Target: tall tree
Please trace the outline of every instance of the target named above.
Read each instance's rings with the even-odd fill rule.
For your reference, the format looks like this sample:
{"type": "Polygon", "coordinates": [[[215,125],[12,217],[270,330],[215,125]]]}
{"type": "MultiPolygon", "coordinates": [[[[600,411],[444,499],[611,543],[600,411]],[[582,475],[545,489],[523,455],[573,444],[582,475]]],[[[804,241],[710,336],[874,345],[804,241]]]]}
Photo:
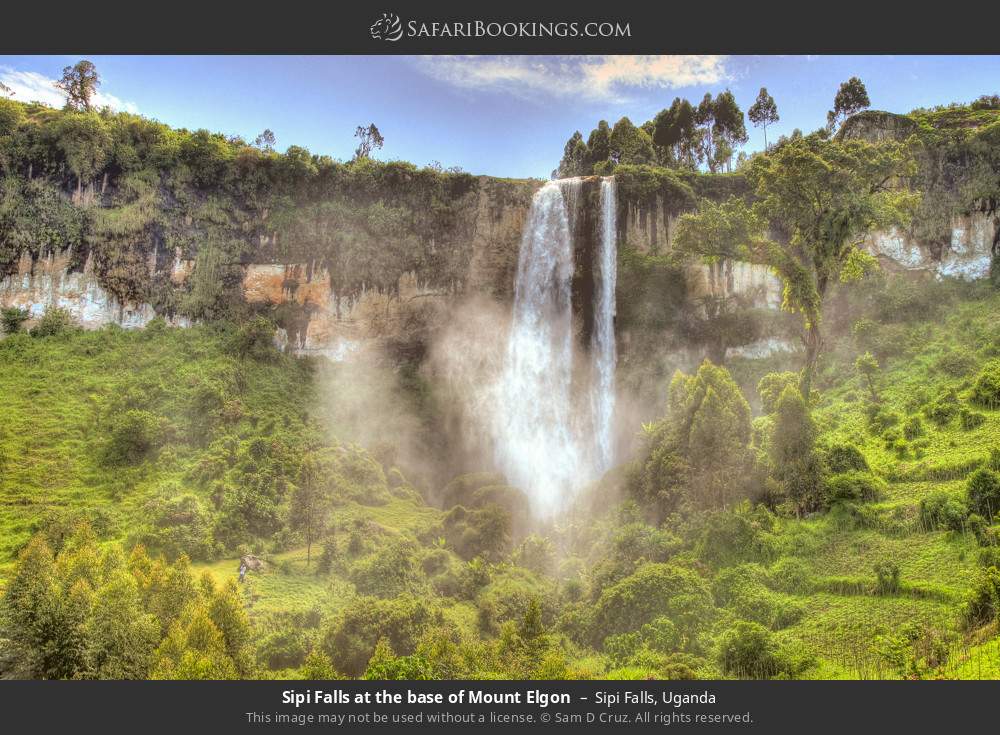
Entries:
{"type": "Polygon", "coordinates": [[[590,152],[579,131],[575,131],[564,147],[564,153],[557,171],[559,177],[564,178],[587,175],[592,172],[592,165],[590,161],[590,152]]]}
{"type": "Polygon", "coordinates": [[[824,299],[832,283],[859,278],[875,266],[873,257],[860,248],[868,231],[906,220],[919,196],[894,185],[896,178],[912,172],[913,160],[908,144],[896,142],[873,144],[858,140],[838,141],[815,134],[782,142],[768,154],[753,158],[746,174],[755,198],[752,206],[736,196],[718,204],[704,200],[698,213],[683,216],[677,228],[677,248],[712,258],[724,258],[761,263],[770,266],[784,282],[784,308],[803,314],[806,351],[802,391],[806,396],[822,345],[821,320],[824,299]]]}
{"type": "Polygon", "coordinates": [[[828,126],[831,130],[848,117],[870,106],[871,102],[864,84],[858,77],[852,77],[847,81],[841,84],[835,97],[833,110],[829,111],[827,116],[828,126]]]}
{"type": "Polygon", "coordinates": [[[587,141],[587,145],[589,152],[590,162],[592,166],[610,159],[610,138],[611,132],[607,121],[601,119],[596,128],[590,134],[587,141]]]}
{"type": "Polygon", "coordinates": [[[101,82],[99,75],[94,64],[87,60],[81,60],[74,65],[65,67],[61,79],[54,83],[67,97],[66,106],[70,109],[88,111],[92,110],[92,101],[101,82]]]}
{"type": "Polygon", "coordinates": [[[384,143],[384,139],[380,132],[373,122],[368,126],[358,126],[354,136],[360,140],[355,152],[355,159],[369,158],[373,150],[382,148],[384,143]]]}
{"type": "Polygon", "coordinates": [[[744,119],[744,114],[736,102],[734,95],[728,89],[717,96],[713,104],[714,111],[713,115],[712,134],[715,141],[715,159],[717,169],[724,164],[728,171],[731,167],[731,161],[733,153],[738,145],[743,145],[748,139],[744,119]]]}
{"type": "Polygon", "coordinates": [[[678,97],[674,99],[671,107],[660,111],[655,117],[652,137],[655,144],[671,152],[671,157],[678,163],[694,167],[694,156],[697,125],[695,119],[696,113],[689,101],[678,97]]]}
{"type": "Polygon", "coordinates": [[[713,131],[715,120],[715,105],[711,93],[706,93],[702,100],[694,111],[694,120],[701,130],[699,157],[704,160],[710,172],[715,172],[715,156],[713,131]]]}
{"type": "Polygon", "coordinates": [[[292,528],[302,533],[307,544],[307,568],[311,561],[311,544],[322,535],[325,529],[330,506],[330,479],[333,474],[328,458],[318,453],[309,453],[303,459],[298,477],[298,482],[291,498],[289,522],[292,528]]]}
{"type": "Polygon", "coordinates": [[[100,115],[96,113],[64,115],[54,124],[58,139],[57,143],[70,170],[77,177],[77,195],[82,194],[82,182],[83,178],[92,179],[107,163],[112,147],[112,138],[107,125],[100,115]]]}
{"type": "Polygon", "coordinates": [[[778,399],[774,416],[774,426],[768,446],[773,478],[777,481],[785,496],[792,504],[797,515],[819,507],[821,491],[822,465],[815,449],[816,428],[807,403],[797,386],[788,385],[778,399]]]}
{"type": "Polygon", "coordinates": [[[275,134],[269,129],[265,129],[261,134],[257,136],[254,142],[254,146],[268,152],[273,151],[276,141],[275,134]]]}
{"type": "Polygon", "coordinates": [[[766,131],[768,125],[773,124],[780,120],[776,104],[772,96],[768,92],[766,87],[761,87],[757,97],[753,105],[748,109],[748,116],[754,126],[763,128],[764,139],[765,143],[765,151],[768,147],[766,131]]]}
{"type": "Polygon", "coordinates": [[[610,139],[610,157],[615,163],[634,164],[649,163],[653,158],[652,141],[647,133],[633,124],[628,117],[623,117],[616,123],[611,132],[610,139]]]}

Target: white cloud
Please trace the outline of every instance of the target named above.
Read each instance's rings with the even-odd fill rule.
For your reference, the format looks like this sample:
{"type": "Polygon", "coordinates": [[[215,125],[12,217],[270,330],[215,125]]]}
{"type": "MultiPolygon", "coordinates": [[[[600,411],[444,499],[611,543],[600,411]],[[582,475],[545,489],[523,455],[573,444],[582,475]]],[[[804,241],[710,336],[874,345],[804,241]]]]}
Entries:
{"type": "Polygon", "coordinates": [[[463,89],[500,91],[522,97],[549,95],[580,98],[597,101],[624,101],[628,91],[643,88],[667,89],[719,83],[730,79],[725,56],[660,55],[621,56],[437,56],[415,57],[413,64],[428,76],[463,89]]]}
{"type": "MultiPolygon", "coordinates": [[[[65,104],[65,97],[54,85],[55,80],[36,72],[15,70],[9,67],[0,67],[0,81],[13,92],[12,98],[22,102],[32,102],[36,101],[53,107],[60,108],[65,104]]],[[[124,111],[135,113],[139,110],[134,103],[122,100],[115,96],[98,90],[94,97],[94,105],[98,108],[107,106],[117,111],[124,111]]]]}

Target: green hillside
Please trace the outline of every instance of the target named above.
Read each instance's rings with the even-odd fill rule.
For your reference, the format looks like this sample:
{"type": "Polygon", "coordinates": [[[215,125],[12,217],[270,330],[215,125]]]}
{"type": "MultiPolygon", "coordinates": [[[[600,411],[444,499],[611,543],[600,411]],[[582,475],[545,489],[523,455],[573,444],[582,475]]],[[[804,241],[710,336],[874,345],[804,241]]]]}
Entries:
{"type": "MultiPolygon", "coordinates": [[[[971,476],[997,483],[1000,418],[997,408],[1000,297],[987,283],[925,283],[915,286],[900,281],[870,289],[876,299],[855,298],[854,323],[879,320],[843,339],[816,379],[812,415],[825,465],[820,509],[802,513],[733,500],[726,511],[693,503],[666,509],[659,520],[643,505],[642,450],[634,465],[616,470],[584,495],[576,512],[554,526],[535,528],[505,522],[518,513],[518,493],[489,475],[460,477],[447,488],[412,487],[401,471],[325,433],[331,408],[316,400],[321,364],[276,353],[263,324],[170,329],[158,322],[143,330],[52,328],[47,336],[12,335],[0,341],[0,391],[4,397],[2,567],[9,597],[27,584],[19,573],[30,560],[50,568],[51,590],[85,580],[94,605],[122,582],[117,566],[131,570],[133,603],[159,618],[165,639],[153,634],[145,667],[162,675],[345,676],[462,677],[990,677],[1000,664],[995,638],[997,533],[982,505],[1000,500],[1000,489],[969,498],[971,476]],[[197,649],[190,619],[156,611],[153,578],[174,575],[203,590],[232,581],[244,551],[261,554],[268,566],[239,589],[246,616],[218,652],[201,651],[198,665],[170,658],[170,635],[197,649]],[[332,496],[306,562],[307,527],[294,520],[307,455],[325,463],[332,496]],[[854,369],[854,358],[867,349],[879,364],[870,383],[854,369]],[[127,556],[137,543],[161,561],[122,561],[119,544],[127,556]]],[[[748,387],[780,366],[773,359],[735,362],[731,371],[748,387]]],[[[767,452],[763,437],[783,420],[780,399],[775,413],[754,417],[752,452],[767,452]]],[[[14,640],[5,661],[34,661],[14,640]]],[[[210,612],[219,606],[209,592],[197,592],[210,612]]],[[[701,368],[699,380],[731,380],[701,368]]]]}

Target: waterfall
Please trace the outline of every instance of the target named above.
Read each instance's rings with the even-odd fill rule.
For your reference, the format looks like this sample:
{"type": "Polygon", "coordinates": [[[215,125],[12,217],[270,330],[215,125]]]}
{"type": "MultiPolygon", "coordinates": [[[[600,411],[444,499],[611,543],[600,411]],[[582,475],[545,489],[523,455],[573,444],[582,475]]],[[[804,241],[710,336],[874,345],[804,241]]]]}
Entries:
{"type": "Polygon", "coordinates": [[[612,424],[615,400],[614,384],[616,355],[616,346],[614,329],[617,259],[616,237],[617,233],[617,209],[615,183],[614,177],[606,177],[601,179],[600,196],[601,210],[599,248],[595,258],[595,274],[596,280],[592,355],[595,375],[592,388],[592,407],[596,447],[595,468],[598,473],[602,473],[611,467],[613,459],[613,447],[612,424]]]}
{"type": "Polygon", "coordinates": [[[574,238],[579,222],[588,220],[579,209],[586,205],[583,178],[548,182],[535,194],[523,234],[516,275],[512,323],[498,389],[494,430],[497,464],[511,483],[527,492],[536,515],[548,517],[560,510],[576,490],[597,478],[610,467],[613,459],[612,432],[615,356],[614,315],[616,255],[615,192],[613,178],[600,181],[600,223],[594,260],[594,319],[587,370],[574,372],[574,329],[572,291],[574,272],[574,238]],[[585,399],[574,401],[574,392],[585,399]]]}

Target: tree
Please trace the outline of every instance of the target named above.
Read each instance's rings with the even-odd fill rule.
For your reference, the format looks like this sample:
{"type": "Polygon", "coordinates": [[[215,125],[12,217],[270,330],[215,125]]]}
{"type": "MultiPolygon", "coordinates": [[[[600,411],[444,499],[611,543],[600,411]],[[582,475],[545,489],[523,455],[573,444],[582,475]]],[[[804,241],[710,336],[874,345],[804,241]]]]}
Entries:
{"type": "Polygon", "coordinates": [[[329,657],[319,649],[313,649],[308,655],[300,668],[300,672],[304,680],[330,680],[337,679],[338,676],[329,657]]]}
{"type": "Polygon", "coordinates": [[[597,126],[590,134],[587,141],[587,146],[589,153],[589,161],[592,167],[609,159],[611,154],[611,145],[610,140],[611,132],[608,123],[604,120],[600,120],[597,126]]]}
{"type": "Polygon", "coordinates": [[[255,138],[254,142],[254,146],[268,152],[273,151],[276,142],[276,138],[273,132],[269,129],[265,129],[262,133],[255,138]]]}
{"type": "Polygon", "coordinates": [[[772,468],[772,474],[793,506],[797,515],[818,507],[822,486],[822,465],[815,448],[816,429],[807,404],[799,387],[788,385],[778,400],[774,417],[775,423],[768,447],[772,468]]]}
{"type": "Polygon", "coordinates": [[[24,107],[20,104],[6,98],[0,97],[0,137],[6,136],[11,134],[15,131],[25,118],[24,107]]]}
{"type": "Polygon", "coordinates": [[[822,346],[821,321],[824,300],[832,283],[857,280],[876,267],[875,259],[861,247],[869,231],[904,221],[920,196],[894,185],[897,178],[912,172],[913,160],[908,144],[891,141],[874,144],[859,140],[839,141],[816,134],[785,140],[767,154],[751,159],[746,175],[755,199],[751,205],[734,196],[720,203],[703,201],[697,214],[683,215],[677,229],[676,248],[710,258],[723,258],[760,263],[772,267],[784,284],[783,308],[803,314],[805,354],[802,391],[808,395],[812,377],[822,346]]]}
{"type": "Polygon", "coordinates": [[[592,166],[590,162],[590,153],[579,131],[575,131],[564,147],[564,153],[557,170],[559,178],[566,178],[587,175],[592,172],[592,166]]]}
{"type": "Polygon", "coordinates": [[[768,125],[778,122],[779,118],[778,111],[774,100],[765,87],[761,87],[755,102],[748,110],[748,117],[755,126],[763,128],[765,147],[765,151],[768,148],[766,130],[768,125]]]}
{"type": "Polygon", "coordinates": [[[652,142],[647,133],[633,124],[628,117],[623,117],[616,123],[611,132],[610,139],[610,159],[616,163],[631,164],[649,163],[653,158],[652,142]]]}
{"type": "Polygon", "coordinates": [[[107,124],[97,113],[88,113],[64,115],[55,125],[58,147],[62,151],[69,169],[77,178],[77,196],[82,193],[82,179],[92,179],[105,165],[109,158],[113,143],[107,124]]]}
{"type": "Polygon", "coordinates": [[[852,77],[847,81],[841,84],[835,97],[833,110],[829,111],[827,117],[829,129],[833,129],[844,119],[870,106],[871,103],[866,89],[862,81],[857,77],[852,77]]]}
{"type": "Polygon", "coordinates": [[[248,616],[235,579],[229,578],[218,591],[211,591],[208,612],[213,623],[222,635],[227,656],[233,661],[242,676],[247,677],[253,670],[251,647],[253,637],[248,616]]]}
{"type": "Polygon", "coordinates": [[[674,99],[671,107],[660,111],[653,120],[653,142],[670,153],[670,158],[679,163],[694,167],[694,155],[697,137],[696,113],[689,101],[678,97],[674,99]]]}
{"type": "Polygon", "coordinates": [[[96,68],[93,63],[87,60],[82,60],[71,66],[64,67],[61,79],[55,82],[55,86],[61,90],[67,97],[66,108],[74,110],[88,112],[92,110],[92,99],[101,83],[96,68]]]}
{"type": "Polygon", "coordinates": [[[732,93],[728,89],[717,96],[713,104],[713,112],[712,135],[715,141],[715,160],[717,169],[724,163],[728,171],[731,167],[731,159],[736,146],[745,144],[748,139],[743,113],[736,102],[732,93]]]}
{"type": "Polygon", "coordinates": [[[676,510],[685,501],[701,507],[723,506],[745,490],[751,433],[751,410],[740,389],[726,369],[705,360],[693,376],[677,371],[670,383],[667,416],[647,427],[646,459],[633,470],[629,480],[630,490],[659,520],[676,510]]]}
{"type": "Polygon", "coordinates": [[[133,575],[122,569],[112,573],[107,581],[95,595],[93,614],[88,623],[88,630],[91,673],[98,679],[144,679],[148,676],[153,657],[153,653],[160,638],[160,625],[156,618],[143,609],[141,595],[133,575]]]}
{"type": "Polygon", "coordinates": [[[298,483],[292,495],[289,520],[292,528],[302,532],[307,544],[307,568],[311,560],[311,546],[316,539],[321,537],[325,529],[330,503],[330,479],[332,472],[326,457],[315,453],[309,453],[303,459],[298,477],[298,483]]]}
{"type": "Polygon", "coordinates": [[[377,127],[373,123],[366,127],[362,126],[358,126],[355,133],[355,137],[359,139],[359,144],[355,152],[355,160],[369,158],[373,150],[383,148],[384,139],[377,127]]]}
{"type": "Polygon", "coordinates": [[[12,89],[0,81],[0,94],[13,96],[14,93],[12,89]]]}
{"type": "Polygon", "coordinates": [[[669,402],[671,419],[677,433],[679,446],[692,468],[692,479],[701,494],[702,505],[725,506],[739,484],[738,480],[747,460],[747,448],[751,434],[750,407],[738,386],[725,368],[714,365],[706,359],[693,377],[678,372],[671,381],[669,402]]]}
{"type": "Polygon", "coordinates": [[[34,537],[19,555],[17,563],[7,585],[0,606],[0,619],[2,634],[9,642],[10,648],[14,655],[14,661],[23,676],[30,678],[45,677],[50,664],[43,652],[51,633],[53,614],[58,602],[58,591],[54,555],[47,541],[39,534],[34,537]]]}
{"type": "Polygon", "coordinates": [[[694,112],[694,120],[701,130],[702,135],[700,143],[699,157],[704,160],[710,171],[715,173],[715,163],[714,140],[713,134],[715,110],[714,102],[711,94],[707,92],[694,112]]]}
{"type": "Polygon", "coordinates": [[[875,383],[875,379],[878,374],[879,366],[877,359],[870,352],[866,352],[865,354],[858,357],[855,362],[855,367],[857,371],[865,380],[873,402],[878,404],[880,400],[875,383]]]}
{"type": "Polygon", "coordinates": [[[969,475],[966,484],[966,492],[969,504],[971,510],[987,519],[992,520],[994,516],[1000,509],[1000,474],[985,468],[981,468],[969,475]]]}

